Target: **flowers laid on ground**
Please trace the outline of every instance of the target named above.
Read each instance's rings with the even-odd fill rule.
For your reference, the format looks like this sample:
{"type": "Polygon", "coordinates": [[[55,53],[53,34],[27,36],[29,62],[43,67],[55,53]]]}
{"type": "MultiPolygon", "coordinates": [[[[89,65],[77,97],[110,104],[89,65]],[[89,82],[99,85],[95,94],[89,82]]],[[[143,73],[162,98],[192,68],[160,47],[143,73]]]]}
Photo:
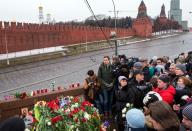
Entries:
{"type": "Polygon", "coordinates": [[[127,111],[128,111],[133,108],[133,104],[128,103],[127,102],[126,107],[125,106],[122,110],[122,116],[123,118],[127,116],[126,115],[127,111]]]}
{"type": "Polygon", "coordinates": [[[82,98],[78,97],[66,96],[68,97],[60,97],[55,100],[53,100],[49,102],[41,101],[37,102],[34,106],[33,113],[34,120],[32,130],[41,131],[99,131],[101,123],[101,122],[98,111],[92,104],[87,101],[84,101],[82,98]]]}
{"type": "Polygon", "coordinates": [[[23,93],[16,92],[15,94],[15,98],[18,98],[23,99],[29,96],[26,92],[21,92],[23,93]]]}

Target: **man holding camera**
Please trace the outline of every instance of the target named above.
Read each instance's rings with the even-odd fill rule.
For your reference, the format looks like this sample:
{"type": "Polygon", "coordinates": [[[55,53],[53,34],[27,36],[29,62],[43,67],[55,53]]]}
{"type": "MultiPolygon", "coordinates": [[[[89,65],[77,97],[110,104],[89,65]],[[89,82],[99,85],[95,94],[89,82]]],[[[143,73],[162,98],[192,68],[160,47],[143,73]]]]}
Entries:
{"type": "Polygon", "coordinates": [[[102,98],[101,99],[100,90],[100,84],[98,79],[93,70],[89,70],[87,73],[88,77],[84,80],[83,86],[84,90],[84,96],[85,100],[86,100],[95,105],[98,109],[101,114],[103,114],[101,107],[101,103],[100,102],[102,98]]]}

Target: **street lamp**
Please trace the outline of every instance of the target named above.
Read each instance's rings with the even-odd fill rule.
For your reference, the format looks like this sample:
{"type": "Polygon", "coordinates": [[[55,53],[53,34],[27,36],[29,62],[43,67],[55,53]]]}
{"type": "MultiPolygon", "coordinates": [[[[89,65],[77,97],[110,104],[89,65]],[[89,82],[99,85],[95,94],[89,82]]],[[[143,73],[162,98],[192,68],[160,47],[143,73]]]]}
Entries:
{"type": "Polygon", "coordinates": [[[117,43],[117,38],[116,40],[117,35],[116,32],[117,34],[117,29],[116,24],[117,20],[116,22],[116,12],[117,14],[115,5],[114,0],[112,0],[113,5],[114,9],[115,25],[115,32],[111,32],[111,37],[115,39],[115,53],[116,57],[118,54],[117,43]]]}

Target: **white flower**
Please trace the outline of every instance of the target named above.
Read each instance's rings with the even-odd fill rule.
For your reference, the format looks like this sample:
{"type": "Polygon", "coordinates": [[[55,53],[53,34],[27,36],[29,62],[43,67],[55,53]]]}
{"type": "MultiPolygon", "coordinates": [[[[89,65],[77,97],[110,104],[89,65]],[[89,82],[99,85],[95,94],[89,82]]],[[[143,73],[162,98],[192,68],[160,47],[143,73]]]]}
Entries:
{"type": "Polygon", "coordinates": [[[186,100],[190,97],[188,95],[184,95],[180,98],[183,100],[186,100]]]}
{"type": "Polygon", "coordinates": [[[122,117],[125,117],[127,115],[123,114],[122,113],[122,117]]]}
{"type": "Polygon", "coordinates": [[[48,124],[46,125],[51,126],[52,125],[50,121],[46,123],[48,124]]]}
{"type": "Polygon", "coordinates": [[[79,106],[78,102],[77,104],[76,102],[74,105],[74,108],[78,108],[79,106]]]}
{"type": "Polygon", "coordinates": [[[122,111],[122,113],[126,113],[126,109],[125,107],[122,111]]]}
{"type": "Polygon", "coordinates": [[[79,131],[78,127],[76,130],[77,131],[79,131]]]}
{"type": "Polygon", "coordinates": [[[27,127],[25,130],[26,131],[30,131],[27,127]]]}
{"type": "Polygon", "coordinates": [[[84,118],[88,120],[89,120],[90,116],[86,111],[84,114],[84,118]]]}
{"type": "Polygon", "coordinates": [[[69,109],[72,111],[74,111],[74,108],[72,107],[69,109]]]}
{"type": "Polygon", "coordinates": [[[72,109],[77,108],[78,108],[78,103],[76,103],[71,106],[72,109]]]}
{"type": "Polygon", "coordinates": [[[126,107],[130,107],[130,104],[128,103],[127,102],[126,107]]]}

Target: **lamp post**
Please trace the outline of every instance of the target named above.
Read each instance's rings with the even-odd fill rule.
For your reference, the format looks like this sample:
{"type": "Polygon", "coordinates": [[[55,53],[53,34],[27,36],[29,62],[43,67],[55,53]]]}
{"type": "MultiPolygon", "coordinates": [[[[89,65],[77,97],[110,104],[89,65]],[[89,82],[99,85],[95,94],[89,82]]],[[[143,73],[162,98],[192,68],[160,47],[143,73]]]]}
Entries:
{"type": "Polygon", "coordinates": [[[116,25],[117,21],[116,18],[117,20],[116,16],[116,12],[117,14],[115,5],[114,0],[112,0],[113,5],[114,9],[115,25],[115,31],[113,32],[111,32],[111,37],[114,38],[115,44],[115,53],[116,57],[118,54],[117,43],[117,38],[116,40],[117,35],[116,32],[117,34],[117,29],[116,25]]]}

